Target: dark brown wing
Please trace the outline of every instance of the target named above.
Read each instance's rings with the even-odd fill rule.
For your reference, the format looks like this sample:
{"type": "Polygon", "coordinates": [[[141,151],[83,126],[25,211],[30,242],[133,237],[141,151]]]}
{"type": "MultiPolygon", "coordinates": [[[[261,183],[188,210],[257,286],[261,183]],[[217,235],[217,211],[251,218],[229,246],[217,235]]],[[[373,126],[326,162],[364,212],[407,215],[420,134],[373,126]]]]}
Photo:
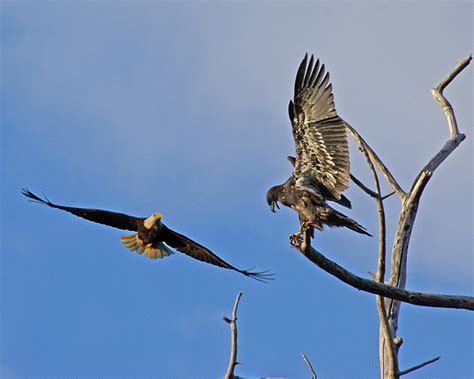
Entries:
{"type": "Polygon", "coordinates": [[[340,199],[342,191],[347,190],[349,179],[349,154],[346,130],[344,123],[337,115],[332,92],[332,87],[329,81],[329,73],[325,73],[324,65],[320,66],[319,59],[314,65],[314,59],[312,55],[307,65],[308,58],[306,54],[297,72],[295,84],[294,102],[290,101],[289,114],[292,125],[296,151],[296,158],[294,174],[297,185],[300,178],[305,184],[315,180],[325,186],[333,195],[336,199],[340,199]]]}
{"type": "Polygon", "coordinates": [[[71,213],[74,215],[85,219],[91,221],[119,229],[125,230],[138,231],[138,222],[143,222],[144,218],[138,218],[124,214],[107,211],[103,210],[82,208],[77,208],[58,205],[51,202],[46,198],[42,199],[30,191],[26,188],[23,188],[22,194],[33,201],[58,209],[71,213]]]}
{"type": "Polygon", "coordinates": [[[254,272],[246,270],[241,270],[229,264],[205,247],[187,237],[172,230],[163,225],[162,234],[163,241],[168,245],[177,250],[195,259],[220,267],[233,270],[243,274],[244,275],[263,282],[273,279],[273,275],[267,271],[258,272],[254,272]]]}

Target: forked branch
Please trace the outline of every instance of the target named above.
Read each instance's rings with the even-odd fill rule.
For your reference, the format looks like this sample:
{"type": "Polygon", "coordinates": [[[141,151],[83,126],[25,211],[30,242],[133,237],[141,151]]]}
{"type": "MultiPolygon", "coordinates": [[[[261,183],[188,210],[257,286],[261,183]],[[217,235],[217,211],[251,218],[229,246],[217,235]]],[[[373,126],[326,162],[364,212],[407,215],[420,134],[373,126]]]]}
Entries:
{"type": "MultiPolygon", "coordinates": [[[[399,287],[404,288],[406,283],[407,271],[407,263],[408,249],[411,235],[417,214],[418,208],[422,193],[432,176],[435,170],[454,150],[465,138],[464,134],[460,133],[452,107],[444,96],[443,91],[450,82],[470,63],[472,56],[468,56],[459,62],[449,75],[442,80],[431,92],[445,113],[447,118],[450,135],[449,139],[441,148],[438,153],[434,155],[420,172],[412,184],[410,191],[402,202],[402,207],[392,250],[391,272],[389,284],[399,287]]],[[[400,303],[392,300],[387,303],[387,310],[389,315],[392,330],[396,332],[398,325],[398,315],[400,308],[400,303]]]]}

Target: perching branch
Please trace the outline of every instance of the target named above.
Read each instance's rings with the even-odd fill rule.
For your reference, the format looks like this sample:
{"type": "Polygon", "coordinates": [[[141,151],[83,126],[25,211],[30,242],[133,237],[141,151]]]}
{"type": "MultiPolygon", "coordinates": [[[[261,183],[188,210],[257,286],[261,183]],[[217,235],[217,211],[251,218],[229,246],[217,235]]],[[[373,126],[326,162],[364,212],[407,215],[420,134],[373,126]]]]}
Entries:
{"type": "Polygon", "coordinates": [[[305,257],[325,271],[353,287],[360,290],[404,302],[416,305],[433,307],[474,310],[474,297],[423,293],[424,292],[411,291],[357,276],[334,262],[327,258],[308,244],[307,243],[306,249],[301,251],[305,257]]]}
{"type": "Polygon", "coordinates": [[[308,366],[311,372],[311,378],[313,379],[317,379],[317,376],[310,362],[307,358],[304,353],[301,353],[302,356],[304,360],[308,366]]]}
{"type": "Polygon", "coordinates": [[[236,365],[240,363],[237,362],[237,328],[236,324],[237,318],[237,311],[240,299],[243,293],[239,292],[236,299],[233,310],[232,314],[232,318],[230,319],[225,316],[223,318],[224,321],[230,325],[231,331],[231,353],[228,368],[226,373],[224,379],[234,379],[234,370],[236,365]]]}

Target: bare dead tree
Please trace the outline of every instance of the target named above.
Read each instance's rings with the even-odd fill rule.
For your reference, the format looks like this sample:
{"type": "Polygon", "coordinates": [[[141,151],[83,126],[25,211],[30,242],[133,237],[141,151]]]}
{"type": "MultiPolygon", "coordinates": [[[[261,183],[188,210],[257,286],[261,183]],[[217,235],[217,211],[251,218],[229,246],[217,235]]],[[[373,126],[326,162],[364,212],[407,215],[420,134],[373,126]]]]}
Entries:
{"type": "Polygon", "coordinates": [[[231,351],[228,368],[226,373],[223,379],[231,379],[235,378],[234,374],[235,366],[239,364],[237,361],[237,327],[236,323],[237,319],[237,312],[240,299],[243,293],[239,292],[235,301],[231,320],[224,315],[223,319],[226,323],[230,325],[231,331],[231,351]]]}
{"type": "Polygon", "coordinates": [[[406,290],[407,264],[408,247],[421,196],[425,187],[436,169],[454,150],[465,138],[464,134],[460,133],[452,106],[444,96],[443,91],[450,82],[470,63],[472,55],[459,62],[449,75],[445,78],[432,90],[432,94],[446,114],[450,136],[448,140],[435,156],[428,162],[415,179],[409,192],[405,192],[382,161],[356,130],[346,123],[347,129],[365,155],[374,180],[375,192],[353,177],[351,179],[376,201],[379,224],[379,252],[377,270],[373,280],[361,278],[333,262],[311,247],[309,234],[305,232],[304,241],[299,250],[310,260],[324,270],[357,289],[376,294],[376,299],[380,322],[380,332],[379,345],[381,378],[386,379],[397,379],[401,376],[437,361],[440,356],[405,370],[399,370],[398,352],[403,340],[397,336],[398,320],[401,302],[424,306],[474,310],[474,297],[467,296],[439,295],[406,290]],[[401,201],[401,211],[392,249],[390,279],[385,284],[386,248],[385,214],[378,176],[375,166],[385,178],[401,201]]]}

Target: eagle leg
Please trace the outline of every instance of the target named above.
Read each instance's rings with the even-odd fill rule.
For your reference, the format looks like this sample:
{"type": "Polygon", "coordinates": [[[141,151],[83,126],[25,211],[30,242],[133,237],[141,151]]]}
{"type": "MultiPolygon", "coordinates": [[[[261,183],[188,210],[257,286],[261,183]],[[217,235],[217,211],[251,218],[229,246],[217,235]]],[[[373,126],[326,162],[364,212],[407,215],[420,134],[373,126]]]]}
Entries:
{"type": "Polygon", "coordinates": [[[290,236],[290,246],[291,246],[302,252],[306,250],[308,243],[307,239],[309,238],[310,240],[311,231],[311,227],[310,223],[306,222],[301,222],[299,231],[290,236]]]}

